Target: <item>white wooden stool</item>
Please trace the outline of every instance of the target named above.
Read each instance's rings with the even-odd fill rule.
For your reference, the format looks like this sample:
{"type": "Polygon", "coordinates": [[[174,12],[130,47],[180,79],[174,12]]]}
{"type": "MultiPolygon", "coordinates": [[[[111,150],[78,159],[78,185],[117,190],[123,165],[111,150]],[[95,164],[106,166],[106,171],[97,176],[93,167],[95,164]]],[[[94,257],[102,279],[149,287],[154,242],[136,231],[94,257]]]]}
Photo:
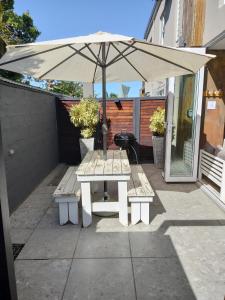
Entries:
{"type": "Polygon", "coordinates": [[[150,184],[141,166],[139,165],[132,165],[131,168],[132,174],[131,179],[128,183],[128,199],[131,204],[131,222],[133,225],[139,223],[137,222],[142,221],[146,224],[149,224],[149,216],[150,202],[153,202],[154,193],[150,184]]]}
{"type": "Polygon", "coordinates": [[[53,195],[54,198],[56,203],[58,203],[59,207],[59,219],[60,225],[64,225],[65,224],[69,221],[74,224],[78,224],[79,222],[78,209],[78,203],[80,200],[80,186],[79,182],[77,182],[76,174],[75,173],[77,168],[75,167],[69,167],[66,173],[59,184],[53,195]]]}

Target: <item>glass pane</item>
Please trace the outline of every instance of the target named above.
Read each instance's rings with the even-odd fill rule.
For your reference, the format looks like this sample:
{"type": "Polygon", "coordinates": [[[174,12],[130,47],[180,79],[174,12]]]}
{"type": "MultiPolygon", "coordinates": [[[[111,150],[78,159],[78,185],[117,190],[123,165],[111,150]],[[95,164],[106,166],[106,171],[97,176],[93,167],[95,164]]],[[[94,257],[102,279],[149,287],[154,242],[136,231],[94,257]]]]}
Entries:
{"type": "Polygon", "coordinates": [[[195,120],[194,116],[195,106],[195,75],[184,75],[176,78],[175,83],[175,92],[173,112],[173,125],[172,132],[171,155],[171,164],[170,175],[174,177],[175,176],[192,176],[193,172],[194,147],[195,133],[195,120]]]}

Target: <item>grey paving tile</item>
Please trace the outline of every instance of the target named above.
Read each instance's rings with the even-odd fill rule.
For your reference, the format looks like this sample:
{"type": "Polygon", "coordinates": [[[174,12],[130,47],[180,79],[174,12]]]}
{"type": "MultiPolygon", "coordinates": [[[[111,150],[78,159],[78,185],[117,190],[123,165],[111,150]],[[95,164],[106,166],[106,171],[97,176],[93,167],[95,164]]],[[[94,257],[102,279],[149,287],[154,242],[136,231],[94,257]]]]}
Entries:
{"type": "Polygon", "coordinates": [[[52,195],[46,194],[32,194],[21,204],[20,208],[40,208],[47,209],[53,201],[52,195]]]}
{"type": "Polygon", "coordinates": [[[178,259],[176,258],[134,258],[133,261],[134,272],[136,287],[137,295],[137,299],[144,300],[170,300],[178,299],[187,300],[196,300],[196,298],[186,275],[178,259]]]}
{"type": "Polygon", "coordinates": [[[79,300],[83,299],[100,300],[135,300],[135,294],[132,271],[132,267],[130,259],[122,258],[124,259],[117,259],[74,259],[63,299],[64,300],[79,300]]]}
{"type": "Polygon", "coordinates": [[[50,207],[42,218],[40,222],[37,227],[37,229],[45,229],[43,228],[50,229],[66,229],[70,228],[73,229],[80,228],[81,226],[81,219],[79,225],[75,225],[68,222],[68,223],[62,226],[59,223],[59,215],[58,208],[50,207]]]}
{"type": "Polygon", "coordinates": [[[195,226],[193,225],[201,224],[193,222],[192,226],[182,227],[175,226],[170,228],[168,231],[180,261],[191,283],[191,285],[195,292],[196,299],[206,300],[215,299],[223,299],[225,291],[225,241],[224,226],[217,225],[212,222],[210,227],[210,222],[209,220],[200,226],[195,226]]]}
{"type": "Polygon", "coordinates": [[[60,300],[62,296],[71,263],[71,260],[21,260],[15,262],[15,268],[17,288],[18,296],[19,300],[45,300],[49,299],[53,300],[60,300]]]}
{"type": "Polygon", "coordinates": [[[12,228],[10,231],[11,239],[12,243],[19,244],[25,244],[27,242],[33,231],[32,229],[18,229],[12,228]]]}
{"type": "Polygon", "coordinates": [[[69,230],[59,229],[36,229],[18,257],[18,259],[37,259],[58,258],[73,258],[75,248],[79,234],[79,229],[68,229],[69,230]]]}
{"type": "Polygon", "coordinates": [[[46,208],[18,208],[12,215],[10,218],[10,220],[11,228],[22,229],[34,229],[37,225],[45,213],[46,212],[46,208]]]}
{"type": "Polygon", "coordinates": [[[34,194],[45,194],[52,195],[57,187],[58,186],[39,186],[31,193],[34,194]]]}
{"type": "MultiPolygon", "coordinates": [[[[191,259],[201,261],[210,267],[215,275],[220,270],[220,266],[224,266],[222,270],[225,274],[225,241],[224,226],[220,226],[216,226],[188,227],[176,227],[169,229],[168,233],[171,238],[174,247],[180,258],[182,257],[187,260],[190,258],[191,263],[191,259]]],[[[221,275],[217,277],[221,279],[223,278],[225,283],[225,276],[221,276],[221,275]]]]}
{"type": "Polygon", "coordinates": [[[159,233],[145,232],[130,232],[129,235],[131,247],[131,251],[132,257],[169,257],[176,256],[176,253],[171,240],[169,236],[160,234],[159,233]]]}
{"type": "Polygon", "coordinates": [[[188,277],[193,290],[196,296],[196,299],[201,300],[209,300],[214,299],[216,300],[223,299],[225,294],[225,259],[220,257],[214,256],[204,255],[204,252],[208,252],[208,250],[202,251],[202,255],[194,254],[187,253],[186,255],[179,255],[179,259],[182,265],[185,270],[187,277],[188,277]]]}
{"type": "Polygon", "coordinates": [[[130,248],[129,244],[128,233],[124,232],[124,233],[119,232],[117,233],[104,233],[100,232],[96,233],[87,229],[82,229],[79,238],[77,246],[75,253],[75,258],[96,258],[130,257],[130,248]]]}
{"type": "Polygon", "coordinates": [[[93,214],[92,224],[88,228],[89,231],[98,232],[126,232],[128,231],[128,227],[127,226],[123,226],[119,221],[118,215],[111,217],[99,217],[93,214]]]}

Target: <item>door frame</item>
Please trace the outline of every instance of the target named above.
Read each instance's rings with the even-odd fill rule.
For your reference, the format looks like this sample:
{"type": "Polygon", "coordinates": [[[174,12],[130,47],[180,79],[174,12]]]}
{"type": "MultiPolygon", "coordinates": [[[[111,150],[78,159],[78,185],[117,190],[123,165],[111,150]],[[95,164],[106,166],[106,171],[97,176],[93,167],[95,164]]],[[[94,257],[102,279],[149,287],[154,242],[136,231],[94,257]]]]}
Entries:
{"type": "MultiPolygon", "coordinates": [[[[168,87],[167,108],[166,106],[167,112],[166,127],[165,150],[165,157],[164,174],[164,178],[166,182],[197,182],[198,164],[199,154],[200,132],[201,127],[202,105],[203,95],[204,75],[204,71],[205,67],[203,67],[196,73],[195,88],[195,98],[196,96],[195,106],[193,107],[194,113],[196,119],[195,122],[195,126],[194,149],[193,167],[193,171],[192,176],[170,176],[171,156],[172,130],[173,126],[173,107],[174,101],[175,81],[175,77],[169,78],[168,81],[168,87]]],[[[185,50],[189,50],[200,54],[204,54],[206,49],[204,48],[185,48],[185,50]]]]}

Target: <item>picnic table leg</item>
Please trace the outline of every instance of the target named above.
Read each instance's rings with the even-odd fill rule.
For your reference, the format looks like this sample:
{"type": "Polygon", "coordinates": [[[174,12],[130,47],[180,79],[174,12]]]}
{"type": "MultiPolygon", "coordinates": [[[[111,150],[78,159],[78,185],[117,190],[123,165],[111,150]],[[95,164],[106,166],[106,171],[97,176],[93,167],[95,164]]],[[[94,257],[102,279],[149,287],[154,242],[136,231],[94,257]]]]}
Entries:
{"type": "Polygon", "coordinates": [[[125,181],[119,181],[118,184],[118,190],[119,208],[119,219],[120,223],[126,226],[128,225],[128,208],[127,191],[127,182],[125,181]]]}
{"type": "Polygon", "coordinates": [[[60,225],[63,225],[67,223],[69,218],[68,215],[68,205],[65,201],[65,203],[60,202],[59,205],[59,217],[60,225]]]}
{"type": "Polygon", "coordinates": [[[70,202],[69,204],[68,202],[69,210],[69,219],[71,222],[71,223],[75,224],[79,224],[78,208],[78,202],[70,202]]]}
{"type": "Polygon", "coordinates": [[[141,203],[141,220],[142,220],[144,224],[148,225],[149,223],[149,206],[150,208],[149,202],[145,202],[147,203],[141,203]]]}
{"type": "Polygon", "coordinates": [[[141,219],[141,206],[140,202],[132,202],[131,205],[131,221],[132,225],[134,225],[138,223],[141,219]]]}
{"type": "Polygon", "coordinates": [[[90,182],[81,182],[81,188],[82,206],[82,217],[83,225],[84,227],[88,227],[92,222],[92,214],[91,199],[91,195],[90,182]]]}

